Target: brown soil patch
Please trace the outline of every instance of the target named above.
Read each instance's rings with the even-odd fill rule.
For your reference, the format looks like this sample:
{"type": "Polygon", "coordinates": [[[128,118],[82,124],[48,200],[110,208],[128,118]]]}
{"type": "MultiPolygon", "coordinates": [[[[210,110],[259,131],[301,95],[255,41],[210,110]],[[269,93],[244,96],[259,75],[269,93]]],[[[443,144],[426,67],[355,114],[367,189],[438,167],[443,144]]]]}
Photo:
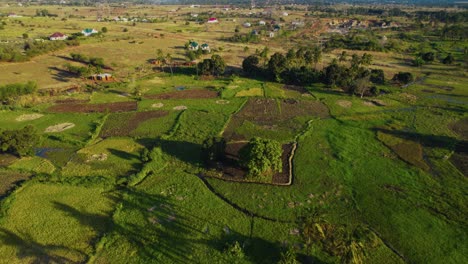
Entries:
{"type": "Polygon", "coordinates": [[[294,121],[296,117],[304,116],[327,117],[329,116],[328,108],[323,104],[317,101],[288,99],[279,100],[262,98],[257,98],[253,99],[250,99],[239,112],[232,117],[230,122],[224,132],[224,137],[229,141],[233,140],[237,141],[242,140],[249,140],[236,132],[236,128],[241,126],[246,121],[251,122],[260,127],[273,130],[278,129],[287,129],[296,132],[302,129],[305,124],[302,124],[294,121]]]}
{"type": "Polygon", "coordinates": [[[44,114],[35,113],[33,114],[24,114],[16,118],[15,120],[20,122],[23,121],[28,121],[37,119],[42,117],[43,115],[44,114]]]}
{"type": "Polygon", "coordinates": [[[201,89],[193,89],[191,90],[187,90],[170,92],[166,93],[150,95],[146,95],[143,97],[150,99],[197,99],[210,98],[214,98],[218,97],[218,92],[209,90],[201,89]]]}
{"type": "Polygon", "coordinates": [[[53,125],[55,126],[50,126],[45,129],[45,132],[53,133],[60,132],[73,128],[76,125],[72,123],[60,123],[62,124],[53,125]]]}
{"type": "Polygon", "coordinates": [[[0,154],[0,167],[4,167],[8,166],[18,159],[16,156],[9,154],[0,154]]]}
{"type": "Polygon", "coordinates": [[[348,108],[352,106],[352,102],[351,101],[343,100],[337,100],[336,103],[338,105],[345,108],[348,108]]]}
{"type": "Polygon", "coordinates": [[[137,110],[137,102],[133,101],[128,102],[117,102],[113,103],[91,104],[76,103],[68,104],[59,104],[49,107],[47,111],[54,112],[78,113],[104,112],[122,112],[133,111],[137,110]]]}
{"type": "Polygon", "coordinates": [[[434,93],[435,91],[427,89],[423,89],[420,91],[427,93],[434,93]]]}
{"type": "Polygon", "coordinates": [[[1,172],[0,173],[0,197],[6,196],[10,191],[14,189],[15,186],[28,179],[32,175],[22,173],[7,171],[3,171],[1,172]]]}
{"type": "Polygon", "coordinates": [[[138,112],[126,113],[119,113],[113,114],[108,118],[101,131],[100,136],[104,138],[108,137],[117,136],[129,136],[133,130],[137,128],[139,124],[150,119],[155,118],[159,118],[167,115],[169,113],[166,111],[155,110],[155,111],[138,112]]]}

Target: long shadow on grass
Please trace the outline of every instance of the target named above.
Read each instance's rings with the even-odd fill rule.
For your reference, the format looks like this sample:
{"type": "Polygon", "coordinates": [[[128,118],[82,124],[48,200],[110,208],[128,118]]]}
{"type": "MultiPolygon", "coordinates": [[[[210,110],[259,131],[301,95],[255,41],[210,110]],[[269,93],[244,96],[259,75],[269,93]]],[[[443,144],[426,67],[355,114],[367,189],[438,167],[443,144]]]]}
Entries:
{"type": "Polygon", "coordinates": [[[194,165],[199,165],[202,161],[202,146],[193,142],[172,140],[158,139],[144,139],[138,139],[137,142],[147,147],[147,148],[160,147],[162,151],[169,155],[182,161],[194,165]]]}
{"type": "Polygon", "coordinates": [[[423,146],[435,148],[443,148],[449,150],[454,150],[455,146],[459,145],[468,146],[468,141],[459,140],[455,138],[446,136],[430,135],[426,135],[418,133],[413,132],[409,132],[398,130],[393,130],[377,128],[372,129],[377,132],[381,132],[395,136],[403,139],[412,140],[421,143],[423,146]]]}
{"type": "MultiPolygon", "coordinates": [[[[20,259],[26,259],[31,258],[33,259],[32,263],[77,263],[72,260],[54,253],[54,251],[61,252],[68,252],[72,251],[80,255],[85,258],[86,254],[80,251],[66,247],[58,245],[46,245],[36,242],[33,238],[28,235],[19,235],[8,230],[0,227],[0,244],[14,247],[17,253],[16,256],[20,259]]],[[[13,262],[15,260],[9,260],[13,262]]]]}

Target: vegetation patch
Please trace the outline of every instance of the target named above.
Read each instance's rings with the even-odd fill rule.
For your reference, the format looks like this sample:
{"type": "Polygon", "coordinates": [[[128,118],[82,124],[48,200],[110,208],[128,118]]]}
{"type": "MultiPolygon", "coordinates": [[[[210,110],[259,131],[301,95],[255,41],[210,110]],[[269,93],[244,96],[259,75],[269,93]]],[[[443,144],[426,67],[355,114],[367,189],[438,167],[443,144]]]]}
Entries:
{"type": "Polygon", "coordinates": [[[270,99],[256,98],[248,101],[240,111],[233,116],[224,132],[224,136],[228,142],[231,141],[248,140],[256,134],[259,136],[273,138],[282,141],[291,141],[294,137],[305,125],[308,120],[319,117],[320,118],[328,116],[328,108],[320,102],[308,100],[284,99],[270,99]]]}
{"type": "Polygon", "coordinates": [[[107,119],[101,131],[100,136],[104,138],[108,137],[117,136],[127,136],[131,135],[131,132],[135,130],[141,123],[154,118],[159,118],[167,115],[169,113],[166,111],[144,111],[146,112],[123,113],[119,113],[111,114],[107,119]]]}
{"type": "Polygon", "coordinates": [[[20,183],[23,182],[28,179],[31,175],[27,173],[23,173],[19,172],[4,170],[0,170],[0,198],[7,194],[7,193],[20,183]]]}
{"type": "Polygon", "coordinates": [[[352,106],[352,102],[347,100],[337,100],[336,103],[338,105],[345,108],[350,108],[352,106]]]}
{"type": "Polygon", "coordinates": [[[51,112],[64,113],[80,113],[103,112],[120,112],[137,111],[137,102],[130,101],[128,102],[116,102],[112,103],[92,104],[83,104],[79,103],[69,104],[58,104],[48,108],[47,110],[51,112]]]}
{"type": "Polygon", "coordinates": [[[381,132],[383,131],[377,131],[377,138],[388,147],[404,161],[410,164],[420,168],[424,170],[429,170],[429,166],[427,164],[424,160],[423,153],[423,149],[420,143],[407,139],[397,137],[389,133],[381,132]]]}
{"type": "Polygon", "coordinates": [[[218,97],[218,92],[210,90],[202,89],[189,89],[191,90],[186,90],[170,92],[166,93],[150,95],[146,95],[143,97],[150,99],[199,99],[210,98],[214,98],[218,97]]]}
{"type": "Polygon", "coordinates": [[[55,167],[49,160],[39,157],[25,157],[18,160],[8,167],[10,168],[25,172],[42,173],[50,174],[54,172],[56,168],[55,167]]]}
{"type": "Polygon", "coordinates": [[[111,220],[110,215],[117,198],[110,193],[105,193],[103,188],[95,187],[84,187],[47,184],[30,184],[15,194],[14,200],[10,206],[7,216],[3,218],[0,227],[0,254],[3,260],[9,263],[21,262],[26,263],[44,263],[48,262],[65,263],[75,263],[84,262],[94,253],[94,245],[101,234],[109,230],[111,226],[111,220]]]}

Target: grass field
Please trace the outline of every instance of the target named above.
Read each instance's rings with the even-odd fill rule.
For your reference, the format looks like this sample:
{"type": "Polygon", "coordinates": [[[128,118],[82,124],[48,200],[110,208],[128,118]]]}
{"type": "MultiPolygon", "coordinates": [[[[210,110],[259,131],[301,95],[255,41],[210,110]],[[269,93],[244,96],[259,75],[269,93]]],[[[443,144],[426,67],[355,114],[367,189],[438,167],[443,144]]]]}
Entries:
{"type": "MultiPolygon", "coordinates": [[[[243,59],[268,47],[268,56],[304,45],[324,44],[330,35],[328,24],[344,19],[381,20],[378,16],[338,15],[324,18],[326,11],[307,11],[298,5],[291,10],[273,10],[272,19],[279,21],[282,29],[273,38],[261,37],[258,44],[226,41],[238,31],[249,35],[255,29],[270,31],[256,25],[260,19],[252,17],[248,12],[263,12],[261,8],[230,10],[205,6],[194,8],[187,6],[144,5],[112,6],[109,17],[132,17],[156,19],[155,23],[111,21],[96,22],[96,7],[27,5],[0,6],[1,45],[23,45],[23,32],[31,40],[47,36],[56,31],[71,34],[84,28],[109,29],[100,36],[80,39],[80,44],[33,57],[25,62],[0,62],[0,85],[35,80],[40,93],[17,97],[11,105],[1,101],[0,129],[19,129],[32,124],[41,138],[33,157],[20,157],[0,153],[0,263],[278,263],[289,249],[301,263],[467,263],[467,183],[468,97],[465,48],[467,40],[442,40],[430,34],[437,26],[422,29],[406,17],[393,17],[403,26],[399,29],[373,29],[369,36],[384,42],[383,37],[394,40],[405,31],[413,37],[422,36],[424,41],[401,40],[400,49],[381,52],[338,48],[324,52],[320,61],[310,67],[320,70],[346,50],[349,59],[338,63],[349,67],[351,54],[372,54],[370,69],[383,69],[387,83],[377,86],[382,92],[375,96],[359,97],[322,84],[299,86],[270,81],[263,77],[247,78],[241,70],[243,59]],[[204,176],[222,167],[222,161],[208,169],[203,144],[207,138],[222,137],[230,144],[244,144],[255,136],[297,145],[292,160],[292,182],[290,186],[275,186],[269,181],[251,183],[204,176]],[[178,63],[187,61],[185,45],[190,40],[210,44],[212,53],[202,55],[197,61],[219,54],[226,62],[226,74],[218,77],[200,76],[195,68],[160,67],[149,63],[160,49],[178,63]],[[104,59],[107,71],[115,78],[113,82],[100,83],[69,75],[63,65],[70,62],[70,52],[104,59]],[[437,52],[436,60],[418,67],[412,66],[412,61],[419,50],[437,52]],[[403,88],[390,80],[397,72],[411,72],[417,81],[403,88]],[[189,14],[196,13],[203,17],[220,16],[219,24],[197,24],[189,14]],[[44,7],[58,17],[30,17],[44,7]],[[449,66],[440,62],[451,51],[456,61],[449,66]],[[304,26],[293,30],[288,26],[294,21],[305,21],[304,26]],[[362,261],[348,260],[350,256],[362,256],[362,261]],[[250,28],[241,26],[245,21],[255,25],[250,28]],[[24,17],[6,17],[11,12],[24,17]],[[315,231],[318,235],[311,239],[307,236],[315,231]]],[[[334,5],[338,10],[347,9],[348,5],[334,5]]],[[[352,32],[360,39],[364,30],[352,32]]]]}

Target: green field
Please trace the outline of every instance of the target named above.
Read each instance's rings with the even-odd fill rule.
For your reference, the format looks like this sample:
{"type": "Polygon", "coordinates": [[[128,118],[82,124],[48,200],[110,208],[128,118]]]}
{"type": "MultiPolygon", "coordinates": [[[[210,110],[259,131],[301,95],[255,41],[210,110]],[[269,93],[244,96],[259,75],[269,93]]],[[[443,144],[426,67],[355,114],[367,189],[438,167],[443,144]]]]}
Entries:
{"type": "MultiPolygon", "coordinates": [[[[361,9],[339,4],[329,8],[295,5],[272,11],[271,18],[261,14],[263,8],[224,10],[220,8],[160,5],[112,5],[108,21],[96,22],[96,6],[0,5],[0,49],[10,44],[18,48],[28,41],[45,37],[56,31],[71,34],[86,28],[108,28],[108,32],[90,38],[79,37],[80,46],[68,46],[18,62],[0,62],[0,89],[6,84],[36,81],[38,92],[0,100],[0,135],[5,130],[18,130],[32,124],[40,139],[29,156],[12,155],[8,139],[0,140],[0,263],[380,263],[468,263],[467,193],[468,87],[466,38],[438,38],[446,24],[415,18],[416,11],[440,11],[439,7],[397,7],[415,16],[383,15],[360,15],[361,9]],[[206,140],[222,138],[230,147],[245,144],[253,137],[276,140],[284,146],[295,146],[293,153],[283,151],[291,163],[291,183],[279,184],[269,178],[235,178],[236,169],[246,172],[244,167],[229,167],[228,161],[207,162],[206,140]],[[368,69],[382,69],[386,83],[375,85],[376,93],[351,93],[336,84],[325,85],[326,67],[344,51],[349,57],[336,63],[350,71],[352,54],[370,53],[373,57],[368,69]],[[291,48],[321,44],[322,58],[305,66],[294,60],[287,61],[294,70],[314,69],[320,79],[304,85],[292,85],[302,76],[273,76],[267,59],[276,52],[286,53],[291,48]],[[178,65],[188,61],[185,45],[190,39],[210,45],[212,53],[200,55],[196,63],[219,54],[226,63],[225,73],[218,76],[202,76],[198,68],[178,65]],[[102,72],[111,72],[114,79],[108,82],[94,81],[68,73],[64,65],[71,61],[70,52],[102,58],[106,64],[102,72]],[[384,19],[401,24],[401,28],[349,28],[332,26],[351,19],[369,23],[384,19]],[[242,61],[251,54],[259,55],[258,75],[242,71],[242,61]],[[252,34],[253,29],[261,31],[258,42],[249,43],[227,40],[237,34],[252,34]],[[158,49],[170,55],[174,66],[150,64],[158,49]],[[411,72],[415,79],[406,86],[391,79],[397,72],[411,72]],[[418,66],[412,65],[419,53],[434,52],[436,59],[418,66]],[[383,50],[352,49],[349,41],[372,43],[383,50]],[[220,24],[195,23],[195,11],[204,19],[219,15],[220,24]],[[273,30],[269,20],[276,20],[282,26],[273,39],[265,34],[273,30]],[[345,38],[340,46],[331,49],[326,44],[338,36],[345,38]],[[47,9],[58,17],[34,17],[39,9],[47,9]],[[138,20],[125,22],[109,20],[118,16],[138,20]],[[451,65],[442,62],[450,52],[455,57],[451,65]],[[257,25],[261,19],[269,21],[265,28],[257,25]],[[301,22],[305,25],[292,28],[292,22],[301,22]],[[392,42],[397,48],[381,48],[392,42]],[[256,24],[251,28],[242,26],[246,22],[256,24]],[[297,262],[286,260],[289,253],[297,262]],[[7,17],[10,12],[23,17],[7,17]]],[[[461,9],[449,8],[449,12],[462,14],[461,9]]]]}

